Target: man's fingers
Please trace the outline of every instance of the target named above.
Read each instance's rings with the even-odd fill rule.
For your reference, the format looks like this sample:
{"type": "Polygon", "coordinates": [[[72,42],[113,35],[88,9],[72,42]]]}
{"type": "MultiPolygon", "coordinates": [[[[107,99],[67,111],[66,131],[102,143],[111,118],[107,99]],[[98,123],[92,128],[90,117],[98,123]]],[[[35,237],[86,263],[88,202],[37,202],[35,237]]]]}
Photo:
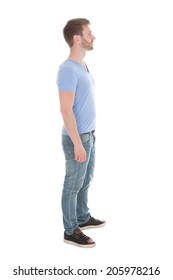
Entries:
{"type": "Polygon", "coordinates": [[[85,162],[86,160],[86,155],[81,155],[83,156],[77,155],[76,154],[75,160],[78,162],[85,162]]]}
{"type": "Polygon", "coordinates": [[[77,162],[85,162],[86,160],[86,158],[79,158],[75,159],[77,162]]]}
{"type": "Polygon", "coordinates": [[[86,160],[86,152],[83,146],[82,145],[74,147],[75,159],[77,162],[85,162],[86,160]]]}

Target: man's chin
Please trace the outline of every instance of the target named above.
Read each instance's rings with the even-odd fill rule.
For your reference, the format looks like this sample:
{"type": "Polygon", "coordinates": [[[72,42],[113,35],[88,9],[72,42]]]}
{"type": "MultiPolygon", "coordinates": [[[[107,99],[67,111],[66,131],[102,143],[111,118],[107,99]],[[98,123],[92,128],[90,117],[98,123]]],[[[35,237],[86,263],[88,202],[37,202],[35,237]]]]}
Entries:
{"type": "Polygon", "coordinates": [[[92,45],[91,47],[86,50],[90,51],[94,49],[94,48],[92,45]]]}

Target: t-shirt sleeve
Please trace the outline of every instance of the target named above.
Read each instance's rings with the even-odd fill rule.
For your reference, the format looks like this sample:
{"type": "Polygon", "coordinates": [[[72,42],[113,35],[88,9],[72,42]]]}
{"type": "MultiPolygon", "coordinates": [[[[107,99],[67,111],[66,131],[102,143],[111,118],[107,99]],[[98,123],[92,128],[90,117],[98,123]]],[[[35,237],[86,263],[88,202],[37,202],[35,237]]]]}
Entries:
{"type": "Polygon", "coordinates": [[[62,68],[64,69],[59,69],[57,80],[58,89],[60,90],[69,91],[76,91],[77,83],[77,76],[74,70],[70,68],[62,68]]]}

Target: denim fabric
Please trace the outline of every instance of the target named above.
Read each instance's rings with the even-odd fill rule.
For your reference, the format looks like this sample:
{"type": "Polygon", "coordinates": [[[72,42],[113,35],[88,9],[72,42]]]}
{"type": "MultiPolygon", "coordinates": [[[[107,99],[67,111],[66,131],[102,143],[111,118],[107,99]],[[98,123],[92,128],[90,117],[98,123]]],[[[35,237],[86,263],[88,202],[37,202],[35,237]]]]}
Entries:
{"type": "Polygon", "coordinates": [[[85,223],[90,217],[89,209],[87,203],[88,205],[88,189],[91,181],[93,177],[95,161],[95,137],[93,133],[87,133],[80,135],[83,145],[86,151],[87,158],[85,162],[80,163],[80,162],[75,161],[74,156],[74,146],[69,136],[65,135],[62,135],[62,144],[66,162],[66,171],[63,188],[62,195],[62,201],[63,221],[65,230],[67,234],[72,234],[73,230],[77,228],[79,224],[85,223]]]}

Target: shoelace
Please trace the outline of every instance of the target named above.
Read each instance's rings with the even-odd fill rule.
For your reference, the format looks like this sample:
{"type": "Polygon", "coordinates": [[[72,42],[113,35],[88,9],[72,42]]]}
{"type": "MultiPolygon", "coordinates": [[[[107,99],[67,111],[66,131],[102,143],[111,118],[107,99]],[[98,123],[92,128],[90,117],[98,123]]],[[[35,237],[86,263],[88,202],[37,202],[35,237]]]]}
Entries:
{"type": "Polygon", "coordinates": [[[86,236],[81,230],[80,235],[86,239],[90,238],[87,236],[86,236]]]}
{"type": "Polygon", "coordinates": [[[88,235],[87,237],[80,229],[76,229],[75,232],[76,234],[80,235],[86,239],[88,239],[88,235]]]}
{"type": "Polygon", "coordinates": [[[89,218],[95,222],[99,222],[99,220],[94,218],[94,217],[89,218]]]}

